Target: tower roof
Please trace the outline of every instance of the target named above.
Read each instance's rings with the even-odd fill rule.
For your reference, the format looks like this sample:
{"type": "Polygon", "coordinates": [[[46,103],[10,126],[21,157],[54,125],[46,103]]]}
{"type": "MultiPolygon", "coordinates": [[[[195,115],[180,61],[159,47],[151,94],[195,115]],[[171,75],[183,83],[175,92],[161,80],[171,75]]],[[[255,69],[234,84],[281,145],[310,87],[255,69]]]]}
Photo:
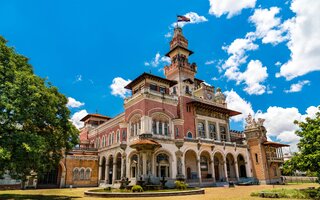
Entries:
{"type": "Polygon", "coordinates": [[[175,49],[179,48],[183,49],[189,53],[189,55],[193,54],[193,52],[192,51],[188,49],[188,41],[184,36],[182,30],[182,28],[177,26],[174,30],[174,34],[172,40],[170,42],[170,51],[165,55],[169,57],[170,57],[170,53],[174,51],[175,49]]]}

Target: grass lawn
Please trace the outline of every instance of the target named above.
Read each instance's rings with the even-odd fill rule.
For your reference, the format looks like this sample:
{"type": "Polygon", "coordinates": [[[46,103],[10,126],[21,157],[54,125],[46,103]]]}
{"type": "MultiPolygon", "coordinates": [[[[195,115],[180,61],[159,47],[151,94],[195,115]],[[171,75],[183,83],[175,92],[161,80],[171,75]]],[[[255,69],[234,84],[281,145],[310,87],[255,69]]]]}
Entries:
{"type": "MultiPolygon", "coordinates": [[[[220,187],[212,188],[206,188],[204,195],[181,196],[173,197],[153,197],[139,198],[145,200],[152,200],[163,199],[168,200],[172,199],[179,200],[193,200],[197,199],[201,200],[224,199],[242,199],[240,200],[249,199],[256,199],[263,200],[262,198],[256,197],[252,197],[249,195],[253,192],[264,190],[273,189],[272,185],[260,185],[258,186],[237,186],[234,188],[224,188],[220,187]]],[[[28,190],[16,190],[0,191],[0,199],[33,199],[56,200],[60,200],[64,199],[68,200],[75,199],[83,200],[96,199],[100,199],[96,197],[84,197],[84,191],[95,188],[75,188],[73,189],[50,189],[28,190]]],[[[274,188],[278,189],[283,188],[298,188],[315,187],[319,187],[319,184],[311,183],[304,184],[277,185],[274,188]]],[[[124,198],[124,200],[128,200],[137,199],[137,198],[124,198]]],[[[114,200],[120,198],[108,198],[114,200]]]]}

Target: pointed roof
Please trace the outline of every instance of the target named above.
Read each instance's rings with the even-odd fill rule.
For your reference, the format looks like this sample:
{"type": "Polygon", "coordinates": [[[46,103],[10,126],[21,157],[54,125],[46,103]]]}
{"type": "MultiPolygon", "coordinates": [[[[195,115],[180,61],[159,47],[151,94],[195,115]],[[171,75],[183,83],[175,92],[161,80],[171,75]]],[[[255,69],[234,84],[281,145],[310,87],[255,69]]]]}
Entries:
{"type": "Polygon", "coordinates": [[[170,53],[179,48],[183,49],[189,53],[189,55],[193,54],[193,52],[192,51],[188,49],[188,41],[184,36],[181,27],[175,27],[174,32],[174,34],[172,40],[170,42],[170,51],[165,55],[169,57],[170,57],[170,53]]]}

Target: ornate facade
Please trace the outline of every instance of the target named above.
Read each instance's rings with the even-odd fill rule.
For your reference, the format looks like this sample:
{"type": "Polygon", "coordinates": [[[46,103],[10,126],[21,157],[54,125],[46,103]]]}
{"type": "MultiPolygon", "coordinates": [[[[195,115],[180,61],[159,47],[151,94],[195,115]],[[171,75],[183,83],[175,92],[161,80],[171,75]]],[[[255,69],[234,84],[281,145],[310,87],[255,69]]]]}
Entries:
{"type": "Polygon", "coordinates": [[[284,145],[267,141],[262,118],[256,122],[250,115],[247,120],[247,125],[244,132],[231,131],[229,123],[230,118],[241,113],[227,108],[225,97],[220,88],[216,88],[195,77],[198,69],[196,63],[189,63],[189,57],[193,52],[188,49],[188,42],[184,36],[180,27],[176,27],[170,46],[170,51],[166,54],[171,60],[171,64],[164,67],[165,78],[146,73],[140,75],[124,88],[132,91],[132,95],[124,100],[124,112],[113,118],[95,114],[90,114],[83,118],[84,126],[81,130],[80,137],[81,142],[80,147],[85,155],[88,148],[96,148],[96,155],[91,155],[87,160],[80,152],[76,155],[67,155],[64,162],[71,171],[64,176],[63,183],[59,186],[109,186],[118,187],[122,178],[128,178],[133,185],[138,181],[147,181],[158,185],[163,177],[167,180],[167,186],[172,186],[175,180],[185,179],[190,185],[206,186],[217,185],[230,181],[237,181],[249,177],[257,178],[262,183],[281,182],[279,167],[283,161],[281,149],[284,145]],[[92,181],[89,177],[89,173],[94,174],[95,169],[97,173],[92,181]],[[91,171],[85,161],[93,163],[91,171]]]}

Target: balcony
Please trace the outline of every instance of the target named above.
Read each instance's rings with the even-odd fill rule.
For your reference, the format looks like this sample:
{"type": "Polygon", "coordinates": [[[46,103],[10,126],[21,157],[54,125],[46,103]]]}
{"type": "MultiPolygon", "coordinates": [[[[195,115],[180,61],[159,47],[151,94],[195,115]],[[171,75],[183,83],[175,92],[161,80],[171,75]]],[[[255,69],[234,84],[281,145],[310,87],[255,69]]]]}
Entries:
{"type": "Polygon", "coordinates": [[[159,91],[152,90],[149,88],[143,87],[145,88],[142,88],[137,92],[130,97],[127,97],[124,102],[126,104],[130,103],[131,102],[136,99],[142,98],[155,99],[159,99],[168,101],[173,103],[177,103],[178,99],[178,97],[177,95],[173,95],[159,92],[159,91]]]}

